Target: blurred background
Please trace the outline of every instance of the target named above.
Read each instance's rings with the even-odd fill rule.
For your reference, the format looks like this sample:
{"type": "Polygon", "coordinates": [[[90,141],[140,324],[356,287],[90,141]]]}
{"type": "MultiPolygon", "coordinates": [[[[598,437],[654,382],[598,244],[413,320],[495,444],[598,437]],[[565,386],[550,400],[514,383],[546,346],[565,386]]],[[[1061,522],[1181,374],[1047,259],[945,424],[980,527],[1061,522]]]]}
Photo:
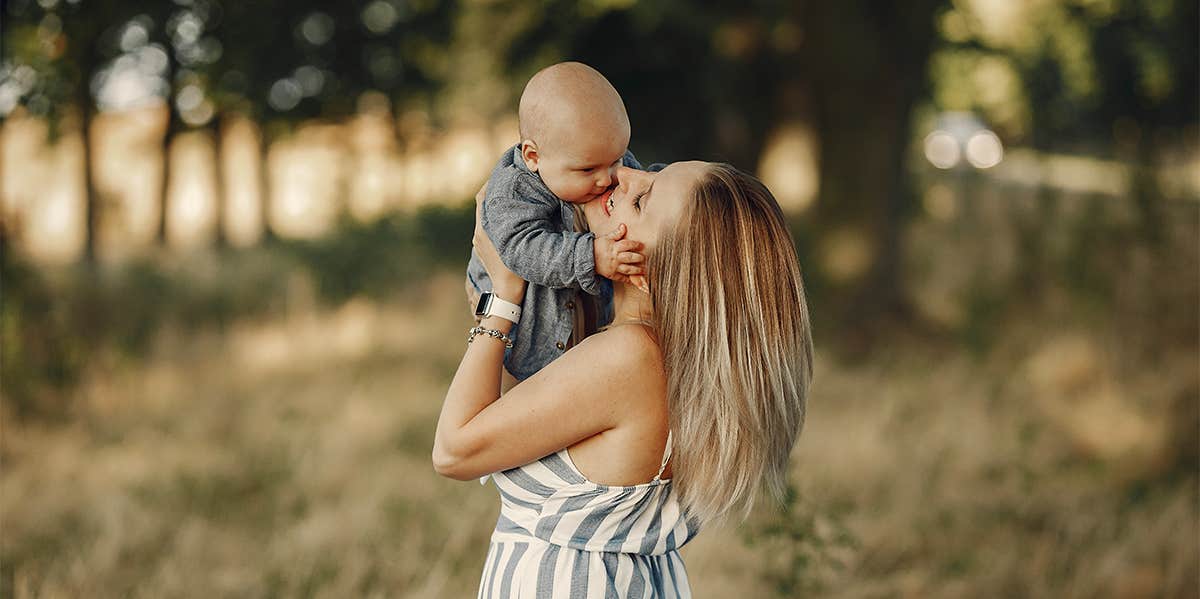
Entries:
{"type": "Polygon", "coordinates": [[[498,507],[493,488],[438,479],[428,461],[436,416],[470,321],[462,284],[472,225],[471,199],[502,150],[517,141],[515,107],[522,85],[537,69],[565,58],[585,61],[606,74],[625,98],[632,122],[631,148],[642,161],[724,160],[763,178],[790,215],[814,314],[817,372],[787,501],[761,503],[747,523],[712,528],[683,550],[697,597],[1196,597],[1200,592],[1200,160],[1197,5],[1193,0],[988,0],[683,2],[679,1],[297,0],[9,0],[1,4],[0,111],[0,597],[473,596],[498,507]]]}

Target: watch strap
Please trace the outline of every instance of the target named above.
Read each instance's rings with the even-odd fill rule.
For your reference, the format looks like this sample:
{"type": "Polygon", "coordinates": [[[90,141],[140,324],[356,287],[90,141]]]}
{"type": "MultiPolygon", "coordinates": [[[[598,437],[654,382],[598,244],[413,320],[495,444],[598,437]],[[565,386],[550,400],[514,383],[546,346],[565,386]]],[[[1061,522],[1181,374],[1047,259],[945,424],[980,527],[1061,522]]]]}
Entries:
{"type": "Polygon", "coordinates": [[[500,298],[494,294],[489,294],[490,298],[484,312],[483,317],[492,316],[498,316],[514,323],[518,323],[523,309],[518,305],[507,301],[500,298]]]}

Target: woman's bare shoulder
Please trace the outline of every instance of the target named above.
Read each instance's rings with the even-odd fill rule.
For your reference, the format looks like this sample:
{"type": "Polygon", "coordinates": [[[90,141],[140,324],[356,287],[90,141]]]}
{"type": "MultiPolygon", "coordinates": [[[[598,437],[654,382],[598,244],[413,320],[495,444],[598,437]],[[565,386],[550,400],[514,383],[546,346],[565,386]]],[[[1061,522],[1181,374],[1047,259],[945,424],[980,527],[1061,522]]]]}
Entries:
{"type": "Polygon", "coordinates": [[[593,395],[609,404],[614,397],[631,394],[614,394],[613,389],[624,388],[645,389],[649,392],[665,387],[665,378],[660,351],[651,332],[643,327],[630,325],[610,328],[588,337],[530,378],[524,386],[531,389],[545,387],[557,394],[569,389],[578,400],[593,395]]]}
{"type": "Polygon", "coordinates": [[[663,378],[663,362],[660,348],[651,329],[641,325],[622,325],[609,328],[590,336],[571,351],[579,352],[579,358],[610,368],[615,368],[629,376],[645,376],[655,378],[663,378]]]}
{"type": "Polygon", "coordinates": [[[552,362],[548,368],[558,366],[567,371],[561,374],[572,379],[581,387],[582,395],[594,396],[615,411],[616,416],[623,419],[635,415],[644,415],[648,401],[655,403],[664,401],[667,385],[661,352],[651,329],[640,325],[621,325],[604,330],[588,337],[562,357],[552,362]]]}

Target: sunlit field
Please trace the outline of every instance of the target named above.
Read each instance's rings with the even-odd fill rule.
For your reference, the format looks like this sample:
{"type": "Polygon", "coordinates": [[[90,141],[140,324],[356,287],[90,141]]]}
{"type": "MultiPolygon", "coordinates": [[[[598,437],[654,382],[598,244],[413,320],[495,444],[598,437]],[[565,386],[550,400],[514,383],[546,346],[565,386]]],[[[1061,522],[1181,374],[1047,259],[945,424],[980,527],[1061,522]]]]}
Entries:
{"type": "MultiPolygon", "coordinates": [[[[213,327],[167,327],[155,336],[145,360],[132,362],[110,350],[90,364],[72,396],[67,421],[5,419],[0,492],[3,592],[14,597],[400,596],[461,597],[473,595],[499,505],[493,487],[438,478],[428,459],[441,398],[463,348],[469,318],[459,270],[446,266],[422,284],[375,296],[321,302],[313,282],[290,282],[279,310],[213,327]]],[[[793,496],[784,507],[764,501],[748,521],[706,531],[683,552],[698,597],[1195,597],[1197,574],[1196,347],[1185,333],[1140,347],[1159,301],[1158,295],[1127,290],[1129,303],[1098,312],[1018,300],[987,320],[987,342],[932,327],[894,331],[894,344],[864,362],[838,352],[837,331],[819,328],[817,371],[806,429],[794,454],[793,496]]],[[[1131,284],[1196,267],[1195,222],[1174,226],[1180,264],[1126,273],[1131,284]]],[[[947,227],[927,223],[911,231],[916,256],[923,240],[945,248],[947,227]]],[[[1165,310],[1165,327],[1188,323],[1186,311],[1165,310]]]]}

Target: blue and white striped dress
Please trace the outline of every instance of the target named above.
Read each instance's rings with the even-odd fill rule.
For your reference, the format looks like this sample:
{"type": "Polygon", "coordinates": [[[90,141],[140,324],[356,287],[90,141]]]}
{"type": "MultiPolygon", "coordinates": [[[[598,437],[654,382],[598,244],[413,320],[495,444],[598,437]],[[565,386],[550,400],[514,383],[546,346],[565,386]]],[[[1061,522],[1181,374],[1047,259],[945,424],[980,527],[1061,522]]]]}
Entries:
{"type": "Polygon", "coordinates": [[[687,574],[678,550],[698,532],[697,522],[684,516],[670,480],[660,479],[670,454],[670,436],[658,476],[648,483],[629,486],[600,485],[585,479],[565,449],[523,466],[490,475],[501,495],[501,512],[491,540],[478,595],[479,599],[622,598],[690,598],[687,574]]]}

